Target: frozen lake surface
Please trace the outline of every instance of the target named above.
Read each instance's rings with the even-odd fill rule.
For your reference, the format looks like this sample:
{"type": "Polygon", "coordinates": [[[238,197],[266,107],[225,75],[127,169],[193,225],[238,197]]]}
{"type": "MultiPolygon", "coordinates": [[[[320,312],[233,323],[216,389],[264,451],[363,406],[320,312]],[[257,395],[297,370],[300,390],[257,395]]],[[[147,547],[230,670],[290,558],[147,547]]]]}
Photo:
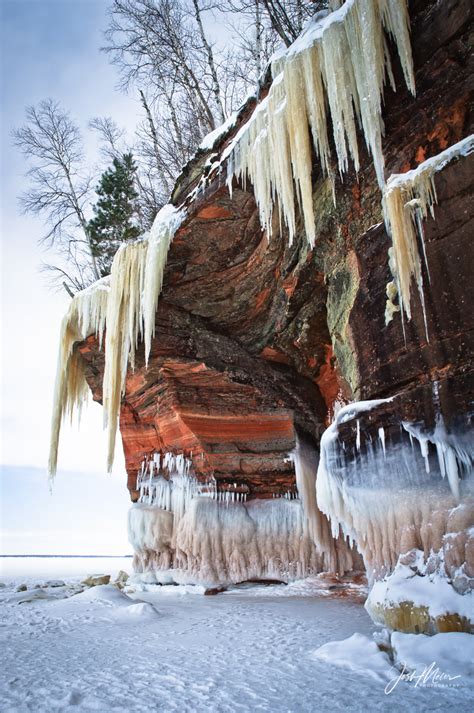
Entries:
{"type": "Polygon", "coordinates": [[[132,557],[104,557],[76,556],[72,557],[62,556],[0,556],[0,581],[17,580],[31,581],[35,578],[45,579],[52,578],[82,578],[93,572],[105,572],[114,576],[120,570],[131,572],[132,557]]]}
{"type": "Polygon", "coordinates": [[[375,628],[364,609],[360,588],[329,589],[332,581],[316,578],[288,585],[238,587],[216,596],[204,596],[202,588],[187,586],[149,586],[146,591],[130,587],[125,594],[111,585],[93,588],[71,597],[75,583],[85,574],[102,572],[114,574],[120,569],[131,572],[130,558],[102,560],[41,558],[33,563],[2,559],[1,581],[7,585],[0,589],[0,678],[0,710],[4,713],[67,711],[144,711],[214,712],[255,711],[289,712],[312,711],[443,711],[454,705],[466,710],[472,691],[465,676],[444,687],[415,686],[413,682],[401,681],[388,696],[384,692],[387,682],[399,676],[384,654],[368,651],[375,628]],[[351,645],[342,645],[352,663],[345,667],[317,657],[313,652],[327,642],[349,638],[358,632],[351,645]],[[66,586],[31,588],[53,577],[66,580],[66,586]],[[41,590],[45,598],[21,602],[41,590]],[[28,586],[27,592],[15,592],[22,583],[28,586]]]}

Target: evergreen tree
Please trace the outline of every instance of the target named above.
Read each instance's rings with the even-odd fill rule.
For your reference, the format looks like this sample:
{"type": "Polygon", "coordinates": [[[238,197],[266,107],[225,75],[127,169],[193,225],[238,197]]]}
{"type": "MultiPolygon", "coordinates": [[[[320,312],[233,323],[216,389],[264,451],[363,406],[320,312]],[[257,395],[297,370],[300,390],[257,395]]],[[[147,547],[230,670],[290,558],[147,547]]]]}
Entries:
{"type": "Polygon", "coordinates": [[[87,227],[92,250],[102,276],[109,274],[113,258],[121,243],[134,240],[142,233],[138,221],[138,194],[134,186],[134,179],[137,168],[131,153],[126,153],[120,158],[113,158],[113,166],[103,173],[96,191],[99,198],[94,208],[95,217],[90,220],[87,227]]]}

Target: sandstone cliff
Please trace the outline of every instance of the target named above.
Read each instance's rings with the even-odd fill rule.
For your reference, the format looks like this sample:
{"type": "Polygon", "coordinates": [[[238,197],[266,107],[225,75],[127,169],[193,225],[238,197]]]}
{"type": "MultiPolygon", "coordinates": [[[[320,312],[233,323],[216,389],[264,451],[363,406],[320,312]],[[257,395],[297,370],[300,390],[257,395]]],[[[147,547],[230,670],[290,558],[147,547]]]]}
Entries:
{"type": "MultiPolygon", "coordinates": [[[[284,578],[329,568],[343,572],[362,566],[346,535],[355,540],[372,582],[393,572],[402,553],[422,551],[422,562],[436,555],[431,573],[450,579],[460,597],[472,588],[474,573],[470,471],[473,451],[471,430],[474,280],[472,254],[474,155],[468,151],[455,152],[434,175],[437,203],[423,224],[422,292],[411,281],[411,321],[400,311],[399,294],[389,293],[392,319],[386,323],[387,285],[394,280],[387,254],[392,243],[383,221],[380,190],[374,166],[359,132],[360,169],[336,178],[334,199],[330,177],[324,177],[313,150],[313,198],[316,244],[310,249],[302,216],[298,215],[293,243],[276,209],[272,214],[271,238],[263,231],[252,185],[233,178],[232,193],[228,192],[225,155],[236,136],[268,94],[272,79],[267,75],[257,98],[249,100],[232,127],[185,167],[172,195],[172,202],[187,212],[170,245],[148,366],[142,348],[137,351],[134,370],[129,369],[119,414],[131,499],[141,501],[131,518],[138,567],[145,570],[176,568],[210,581],[277,575],[284,578]],[[166,498],[169,479],[175,472],[212,491],[212,498],[196,498],[174,534],[171,509],[163,506],[156,521],[156,497],[166,498]],[[321,436],[342,404],[377,399],[376,403],[344,411],[325,436],[320,460],[321,436]],[[234,509],[232,531],[227,531],[226,517],[208,512],[221,504],[234,509]],[[185,466],[164,461],[165,454],[182,455],[185,466]],[[264,509],[278,501],[278,514],[264,509]],[[315,483],[318,460],[319,468],[316,506],[315,483]],[[230,566],[229,555],[240,560],[230,566]]],[[[409,5],[416,97],[409,94],[392,40],[388,38],[396,90],[385,87],[383,107],[385,174],[404,174],[472,134],[469,111],[472,69],[469,48],[473,4],[460,0],[413,0],[409,5]]],[[[95,400],[101,401],[105,354],[93,334],[75,348],[95,400]]],[[[421,626],[415,614],[402,623],[392,615],[391,624],[416,631],[441,628],[426,611],[421,626]]],[[[393,607],[387,598],[372,605],[382,621],[393,607]]],[[[450,627],[470,628],[461,614],[450,627]]],[[[421,564],[411,572],[426,576],[421,564]]]]}

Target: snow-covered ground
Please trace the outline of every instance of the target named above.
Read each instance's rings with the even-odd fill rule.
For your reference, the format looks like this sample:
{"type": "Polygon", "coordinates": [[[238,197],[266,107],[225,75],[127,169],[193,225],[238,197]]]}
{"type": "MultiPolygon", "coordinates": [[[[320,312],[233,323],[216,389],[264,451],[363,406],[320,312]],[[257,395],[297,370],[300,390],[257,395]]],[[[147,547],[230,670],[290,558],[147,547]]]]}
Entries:
{"type": "MultiPolygon", "coordinates": [[[[92,588],[70,597],[84,574],[100,571],[97,560],[42,560],[42,573],[15,562],[16,572],[8,572],[1,559],[0,617],[0,710],[4,713],[55,711],[215,711],[220,713],[238,711],[440,711],[456,705],[465,710],[472,693],[468,668],[453,656],[450,676],[461,674],[455,679],[427,677],[396,681],[401,676],[371,639],[375,628],[364,609],[360,589],[317,578],[287,585],[237,587],[216,596],[203,596],[203,588],[186,586],[144,587],[130,585],[126,595],[111,585],[92,588]],[[66,586],[32,588],[52,577],[66,580],[66,586]],[[43,598],[27,602],[21,600],[41,591],[43,598]],[[351,637],[350,641],[319,649],[330,642],[351,637]],[[384,690],[390,681],[394,689],[387,695],[384,690]],[[22,584],[27,584],[27,592],[15,591],[22,584]]],[[[421,666],[433,651],[445,663],[439,643],[425,651],[428,637],[417,638],[415,644],[397,634],[397,650],[413,651],[413,666],[421,666]]],[[[474,638],[464,634],[455,634],[456,644],[449,649],[459,656],[474,638]]],[[[111,560],[107,572],[114,575],[125,564],[130,573],[130,560],[111,560]]]]}

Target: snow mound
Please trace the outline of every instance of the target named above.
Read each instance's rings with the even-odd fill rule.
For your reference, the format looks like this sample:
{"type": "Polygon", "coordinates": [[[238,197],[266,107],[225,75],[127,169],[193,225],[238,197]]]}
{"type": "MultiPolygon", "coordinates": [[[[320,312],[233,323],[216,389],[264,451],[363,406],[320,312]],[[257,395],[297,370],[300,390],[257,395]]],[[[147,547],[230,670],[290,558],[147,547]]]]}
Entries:
{"type": "Polygon", "coordinates": [[[396,663],[401,670],[403,666],[411,671],[421,674],[432,666],[437,668],[442,675],[449,675],[451,681],[447,679],[442,682],[446,685],[462,685],[470,682],[466,679],[471,678],[470,684],[473,684],[474,672],[474,636],[468,633],[456,632],[441,633],[431,636],[420,634],[410,634],[395,632],[390,637],[396,663]]]}
{"type": "Polygon", "coordinates": [[[329,642],[312,652],[311,657],[315,660],[323,661],[333,665],[345,667],[357,673],[368,675],[377,680],[389,677],[391,667],[388,655],[380,650],[373,640],[362,634],[356,633],[347,639],[329,642]]]}
{"type": "Polygon", "coordinates": [[[140,602],[127,606],[121,610],[120,615],[130,619],[141,618],[155,618],[158,613],[151,603],[144,602],[140,602]]]}
{"type": "Polygon", "coordinates": [[[114,619],[126,620],[149,619],[156,618],[158,613],[153,605],[140,599],[136,599],[129,596],[113,585],[99,585],[86,590],[71,599],[77,605],[82,604],[90,604],[94,605],[105,606],[114,619]]]}
{"type": "Polygon", "coordinates": [[[123,607],[128,605],[132,601],[130,597],[123,593],[115,586],[107,584],[108,585],[100,585],[87,589],[74,597],[71,601],[73,601],[77,604],[79,602],[98,602],[105,605],[116,607],[123,607]]]}

